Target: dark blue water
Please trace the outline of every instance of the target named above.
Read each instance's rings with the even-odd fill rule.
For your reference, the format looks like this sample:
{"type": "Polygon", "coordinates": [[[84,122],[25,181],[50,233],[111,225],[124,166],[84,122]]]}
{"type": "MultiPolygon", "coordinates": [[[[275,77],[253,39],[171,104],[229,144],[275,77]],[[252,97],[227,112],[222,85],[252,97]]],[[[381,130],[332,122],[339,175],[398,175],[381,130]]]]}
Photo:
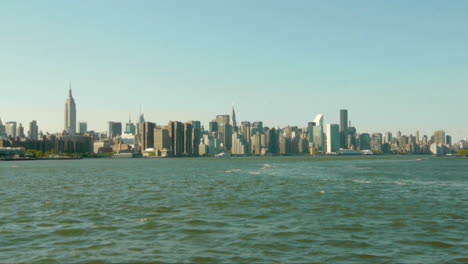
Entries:
{"type": "Polygon", "coordinates": [[[292,157],[211,159],[125,159],[121,160],[103,159],[65,161],[0,162],[0,263],[271,263],[468,263],[468,159],[456,158],[440,159],[424,156],[399,157],[317,158],[292,157]]]}

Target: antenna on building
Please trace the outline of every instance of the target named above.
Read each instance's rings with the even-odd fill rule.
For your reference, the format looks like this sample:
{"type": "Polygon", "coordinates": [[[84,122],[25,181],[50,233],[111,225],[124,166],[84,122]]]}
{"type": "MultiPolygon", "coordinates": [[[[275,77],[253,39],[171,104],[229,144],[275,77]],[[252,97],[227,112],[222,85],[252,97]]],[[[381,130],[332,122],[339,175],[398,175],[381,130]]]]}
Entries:
{"type": "Polygon", "coordinates": [[[69,97],[73,96],[72,95],[71,86],[71,80],[69,80],[69,97]]]}

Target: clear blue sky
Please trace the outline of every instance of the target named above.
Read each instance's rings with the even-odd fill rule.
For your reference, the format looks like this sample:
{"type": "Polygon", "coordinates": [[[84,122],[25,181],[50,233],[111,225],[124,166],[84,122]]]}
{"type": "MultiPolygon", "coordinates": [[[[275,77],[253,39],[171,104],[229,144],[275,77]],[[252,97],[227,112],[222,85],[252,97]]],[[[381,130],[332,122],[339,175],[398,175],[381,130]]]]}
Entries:
{"type": "Polygon", "coordinates": [[[218,114],[230,113],[231,105],[235,103],[238,120],[264,120],[267,125],[304,125],[320,112],[325,114],[325,123],[338,123],[340,108],[348,109],[350,119],[360,132],[402,131],[409,134],[419,129],[422,134],[432,134],[435,129],[444,129],[456,139],[468,136],[466,101],[468,97],[468,0],[439,1],[423,0],[386,1],[382,0],[343,1],[277,1],[273,0],[209,1],[102,1],[0,1],[0,117],[3,122],[13,120],[24,123],[37,119],[40,130],[55,132],[63,129],[63,109],[70,79],[77,106],[78,120],[87,120],[89,129],[105,131],[107,121],[127,121],[129,111],[135,119],[140,103],[147,119],[161,124],[171,120],[200,120],[205,123],[218,114]]]}

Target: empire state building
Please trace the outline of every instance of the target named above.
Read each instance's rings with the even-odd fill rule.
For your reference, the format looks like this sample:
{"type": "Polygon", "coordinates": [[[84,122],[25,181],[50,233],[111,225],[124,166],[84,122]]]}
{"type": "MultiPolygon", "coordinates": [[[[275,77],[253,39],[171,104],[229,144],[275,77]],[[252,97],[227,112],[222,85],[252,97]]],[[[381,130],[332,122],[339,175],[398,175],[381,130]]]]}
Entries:
{"type": "Polygon", "coordinates": [[[64,127],[65,131],[72,135],[76,134],[76,107],[74,99],[72,96],[71,85],[70,85],[68,98],[66,99],[64,115],[64,127]]]}

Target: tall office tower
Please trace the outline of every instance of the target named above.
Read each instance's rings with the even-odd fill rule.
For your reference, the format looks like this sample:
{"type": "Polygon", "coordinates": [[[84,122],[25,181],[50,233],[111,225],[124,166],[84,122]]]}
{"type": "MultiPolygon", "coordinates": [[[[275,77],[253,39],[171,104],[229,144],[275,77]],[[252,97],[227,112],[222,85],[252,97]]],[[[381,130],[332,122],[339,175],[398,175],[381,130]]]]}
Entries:
{"type": "Polygon", "coordinates": [[[308,153],[309,151],[309,142],[307,138],[307,134],[302,134],[304,135],[299,136],[298,147],[298,153],[303,154],[308,153]]]}
{"type": "Polygon", "coordinates": [[[202,128],[201,123],[200,121],[191,120],[193,121],[188,121],[187,124],[190,124],[192,127],[191,131],[192,135],[192,139],[190,143],[191,145],[191,156],[199,156],[199,147],[201,136],[201,132],[202,128]]]}
{"type": "Polygon", "coordinates": [[[136,133],[136,127],[134,123],[133,124],[130,120],[128,121],[130,122],[126,123],[125,132],[126,134],[130,134],[135,135],[136,133]]]}
{"type": "Polygon", "coordinates": [[[340,126],[337,124],[327,124],[326,128],[327,148],[327,153],[332,153],[337,152],[340,148],[340,126]]]}
{"type": "Polygon", "coordinates": [[[278,152],[278,141],[277,132],[275,128],[271,128],[265,133],[266,141],[266,146],[271,154],[277,154],[278,152]]]}
{"type": "Polygon", "coordinates": [[[192,123],[193,128],[192,137],[193,137],[192,144],[192,155],[195,156],[199,156],[199,148],[201,136],[201,131],[200,121],[192,121],[194,122],[198,122],[198,126],[197,123],[192,123]]]}
{"type": "Polygon", "coordinates": [[[236,131],[237,133],[237,127],[236,116],[234,108],[234,105],[232,108],[231,116],[233,131],[236,131]]]}
{"type": "Polygon", "coordinates": [[[313,140],[312,140],[314,148],[323,152],[325,144],[324,143],[324,138],[323,127],[321,126],[314,126],[313,129],[313,140]]]}
{"type": "Polygon", "coordinates": [[[192,120],[193,121],[188,121],[187,123],[191,124],[193,129],[196,129],[201,130],[201,123],[200,121],[196,121],[192,120]]]}
{"type": "Polygon", "coordinates": [[[390,144],[392,141],[392,133],[390,132],[386,132],[385,135],[385,143],[386,143],[390,144]]]}
{"type": "Polygon", "coordinates": [[[28,138],[31,140],[38,140],[38,128],[36,120],[34,120],[29,123],[29,127],[28,138]]]}
{"type": "Polygon", "coordinates": [[[290,138],[294,137],[293,136],[293,128],[289,126],[284,128],[283,129],[283,133],[285,134],[290,138]]]}
{"type": "Polygon", "coordinates": [[[348,134],[346,140],[348,148],[349,149],[353,149],[353,151],[356,147],[356,143],[355,136],[354,134],[348,134]]]}
{"type": "Polygon", "coordinates": [[[218,132],[218,125],[217,121],[213,120],[214,121],[210,121],[209,124],[209,134],[212,135],[212,133],[218,132]]]}
{"type": "Polygon", "coordinates": [[[68,98],[66,99],[64,115],[64,130],[68,133],[72,135],[76,134],[76,105],[73,97],[72,96],[71,84],[70,83],[68,98]]]}
{"type": "Polygon", "coordinates": [[[325,146],[324,129],[324,123],[323,118],[324,120],[323,114],[317,114],[313,122],[316,124],[313,128],[313,140],[312,140],[314,147],[315,148],[319,150],[324,151],[325,150],[325,146]]]}
{"type": "Polygon", "coordinates": [[[79,133],[83,135],[86,134],[87,130],[87,122],[79,122],[79,133]]]}
{"type": "Polygon", "coordinates": [[[217,124],[218,122],[218,127],[222,126],[220,125],[225,125],[230,123],[230,119],[229,115],[217,115],[216,118],[217,124]]]}
{"type": "Polygon", "coordinates": [[[419,130],[417,130],[416,133],[416,143],[419,144],[420,144],[420,139],[419,130]]]}
{"type": "Polygon", "coordinates": [[[402,137],[401,135],[398,141],[398,145],[401,150],[406,150],[406,148],[409,142],[409,140],[407,136],[403,135],[402,137]]]}
{"type": "Polygon", "coordinates": [[[183,123],[176,121],[170,121],[168,124],[169,134],[171,138],[171,145],[172,155],[177,157],[182,155],[184,152],[184,127],[183,123]]]}
{"type": "Polygon", "coordinates": [[[396,134],[397,138],[396,137],[397,141],[402,135],[401,131],[397,131],[397,136],[396,134]]]}
{"type": "Polygon", "coordinates": [[[160,127],[154,129],[154,148],[159,151],[165,150],[163,149],[170,150],[171,148],[171,139],[169,133],[169,131],[167,127],[160,127]]]}
{"type": "Polygon", "coordinates": [[[125,134],[129,134],[134,135],[136,134],[136,128],[135,124],[131,121],[131,117],[129,112],[129,119],[125,126],[125,134]]]}
{"type": "Polygon", "coordinates": [[[219,132],[218,136],[220,140],[223,144],[226,151],[230,151],[232,146],[232,126],[229,123],[219,126],[219,132]]]}
{"type": "Polygon", "coordinates": [[[450,135],[446,135],[446,144],[450,146],[452,145],[452,137],[450,135]]]}
{"type": "Polygon", "coordinates": [[[425,134],[422,138],[422,142],[423,144],[427,144],[428,140],[427,134],[426,136],[425,134]]]}
{"type": "Polygon", "coordinates": [[[282,155],[287,155],[290,151],[290,139],[288,136],[284,134],[280,134],[279,137],[279,154],[282,155]]]}
{"type": "Polygon", "coordinates": [[[142,131],[141,131],[143,123],[145,123],[145,121],[144,114],[140,113],[136,126],[136,133],[137,135],[141,135],[142,131]]]}
{"type": "Polygon", "coordinates": [[[185,123],[184,126],[184,154],[187,156],[192,156],[193,154],[193,128],[191,124],[189,123],[185,123]]]}
{"type": "Polygon", "coordinates": [[[254,123],[253,121],[251,128],[251,132],[250,132],[252,136],[256,134],[257,132],[262,133],[263,133],[263,122],[261,121],[255,121],[254,123]]]}
{"type": "Polygon", "coordinates": [[[0,137],[7,137],[6,128],[3,124],[0,118],[0,137]]]}
{"type": "Polygon", "coordinates": [[[240,130],[240,134],[244,137],[246,141],[249,146],[251,145],[251,126],[250,122],[246,121],[243,121],[241,124],[240,130]]]}
{"type": "Polygon", "coordinates": [[[108,137],[109,139],[113,139],[114,137],[121,136],[122,134],[122,123],[120,122],[115,122],[109,121],[108,124],[108,137]]]}
{"type": "Polygon", "coordinates": [[[204,150],[202,146],[200,149],[200,150],[199,154],[202,155],[211,154],[215,154],[217,146],[215,144],[215,140],[213,136],[206,134],[204,134],[203,137],[202,142],[199,144],[208,147],[205,149],[204,150]],[[204,152],[204,153],[201,151],[202,149],[204,152]]]}
{"type": "Polygon", "coordinates": [[[341,111],[340,109],[340,125],[339,129],[340,133],[340,144],[341,148],[346,148],[346,137],[348,129],[348,112],[346,109],[342,109],[341,111]]]}
{"type": "Polygon", "coordinates": [[[17,137],[24,138],[25,138],[24,128],[21,123],[20,123],[17,129],[17,137]]]}
{"type": "Polygon", "coordinates": [[[247,149],[247,147],[244,138],[241,136],[236,132],[235,131],[232,135],[232,149],[231,154],[236,155],[244,155],[248,154],[247,149]]]}
{"type": "Polygon", "coordinates": [[[152,122],[143,122],[141,125],[141,144],[142,150],[145,150],[150,148],[154,148],[154,129],[156,128],[156,124],[152,122]]]}
{"type": "Polygon", "coordinates": [[[380,152],[382,148],[382,134],[380,133],[374,133],[373,135],[372,133],[371,144],[371,150],[376,152],[380,152]]]}
{"type": "Polygon", "coordinates": [[[5,127],[6,133],[8,137],[16,138],[17,132],[17,123],[13,121],[8,121],[10,122],[6,122],[5,127]]]}
{"type": "Polygon", "coordinates": [[[359,135],[359,139],[360,145],[359,144],[360,150],[370,150],[371,148],[370,144],[371,140],[371,138],[369,134],[367,133],[363,133],[359,135]]]}
{"type": "Polygon", "coordinates": [[[356,128],[351,125],[351,121],[349,121],[349,125],[347,130],[346,137],[345,139],[346,143],[348,149],[356,149],[356,128]]]}
{"type": "Polygon", "coordinates": [[[261,140],[262,142],[262,137],[263,135],[258,132],[254,135],[253,146],[253,154],[256,155],[260,155],[261,153],[262,147],[261,140]]]}
{"type": "Polygon", "coordinates": [[[439,145],[445,145],[446,143],[446,138],[445,131],[443,130],[438,130],[434,132],[434,143],[438,144],[439,145]]]}
{"type": "Polygon", "coordinates": [[[317,125],[316,124],[315,122],[308,122],[307,129],[306,128],[307,138],[310,143],[314,142],[313,141],[313,127],[317,125]]]}

